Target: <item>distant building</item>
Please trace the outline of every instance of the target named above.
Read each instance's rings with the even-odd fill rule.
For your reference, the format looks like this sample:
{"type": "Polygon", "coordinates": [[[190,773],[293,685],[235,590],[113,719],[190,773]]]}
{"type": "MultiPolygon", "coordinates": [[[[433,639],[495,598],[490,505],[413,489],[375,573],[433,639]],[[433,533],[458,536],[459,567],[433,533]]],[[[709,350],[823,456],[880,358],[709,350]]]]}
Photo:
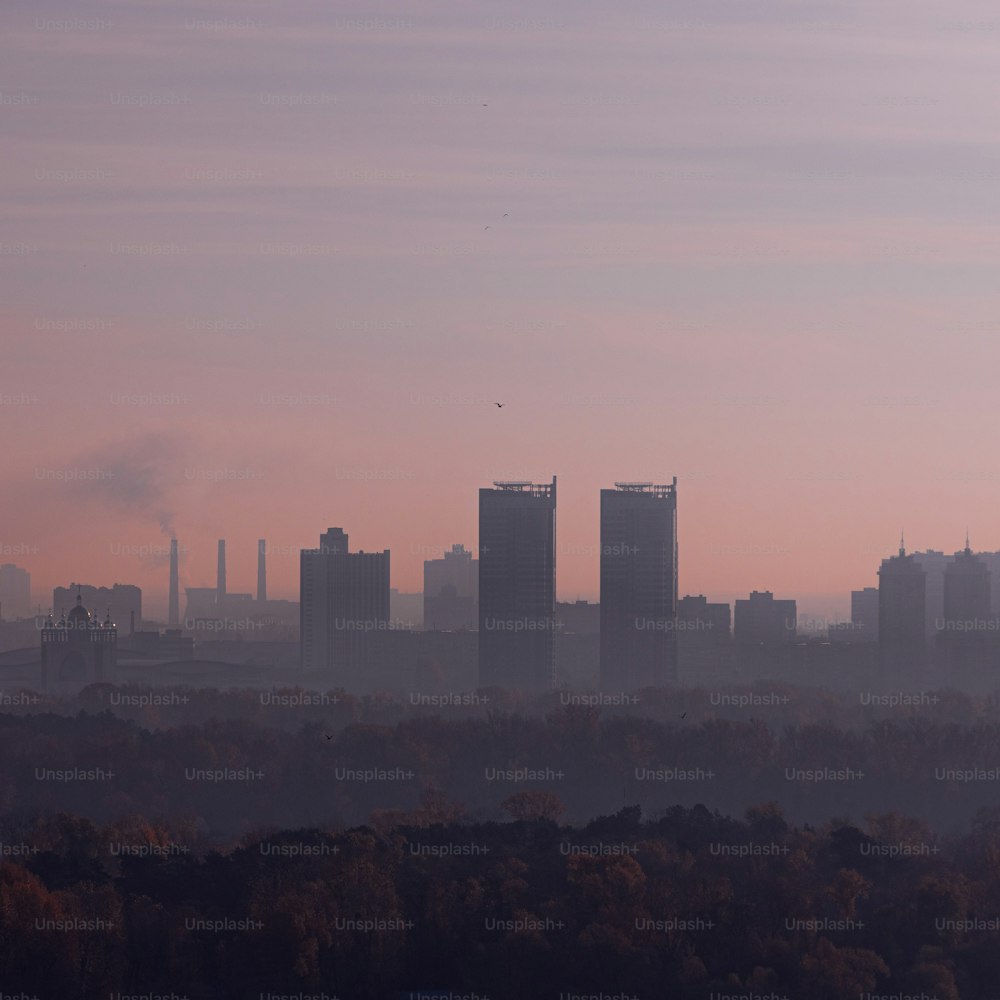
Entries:
{"type": "Polygon", "coordinates": [[[680,639],[690,638],[710,642],[724,642],[730,640],[732,611],[729,603],[710,603],[704,595],[687,595],[678,601],[678,635],[680,639]]]}
{"type": "Polygon", "coordinates": [[[107,612],[125,634],[138,627],[142,620],[142,591],[138,586],[116,583],[111,587],[97,587],[73,583],[67,588],[58,587],[53,589],[53,613],[62,615],[66,608],[72,608],[79,594],[85,607],[95,608],[99,612],[107,612]]]}
{"type": "Polygon", "coordinates": [[[13,564],[7,563],[0,566],[0,620],[12,621],[30,616],[31,612],[30,572],[13,564]]]}
{"type": "Polygon", "coordinates": [[[879,590],[875,587],[867,587],[860,590],[851,591],[851,623],[853,627],[858,641],[877,641],[879,636],[879,590]]]}
{"type": "Polygon", "coordinates": [[[556,477],[549,485],[526,482],[495,482],[493,487],[479,490],[479,684],[531,691],[552,689],[555,682],[554,658],[556,477]]]}
{"type": "Polygon", "coordinates": [[[986,563],[971,551],[967,541],[965,549],[956,553],[953,559],[945,568],[943,594],[943,616],[935,621],[936,630],[963,635],[967,637],[978,634],[982,637],[989,629],[989,622],[992,617],[991,606],[991,575],[986,563]]]}
{"type": "Polygon", "coordinates": [[[423,594],[401,592],[395,588],[390,588],[390,619],[402,628],[418,629],[422,627],[424,603],[423,594]]]}
{"type": "Polygon", "coordinates": [[[944,616],[944,577],[947,566],[951,563],[954,557],[941,551],[927,550],[922,552],[911,553],[914,560],[925,572],[925,636],[930,639],[936,632],[936,622],[944,616]]]}
{"type": "Polygon", "coordinates": [[[215,617],[217,613],[216,603],[218,590],[214,587],[185,587],[185,593],[186,601],[184,613],[184,621],[215,617]]]}
{"type": "Polygon", "coordinates": [[[391,628],[389,597],[390,554],[388,549],[380,553],[349,552],[349,536],[340,528],[329,528],[321,538],[319,548],[300,552],[300,623],[301,665],[305,673],[325,673],[332,683],[353,684],[369,665],[369,635],[391,628]]]}
{"type": "Polygon", "coordinates": [[[574,602],[557,602],[555,615],[557,631],[565,635],[571,634],[582,635],[598,635],[600,631],[600,604],[589,602],[585,600],[578,600],[574,602]]]}
{"type": "Polygon", "coordinates": [[[752,591],[748,599],[737,599],[735,603],[734,624],[734,638],[737,643],[761,645],[795,642],[797,638],[797,608],[795,600],[775,600],[772,593],[752,591]]]}
{"type": "Polygon", "coordinates": [[[879,636],[880,656],[883,664],[904,668],[925,663],[927,627],[926,618],[926,572],[914,554],[907,555],[901,538],[898,555],[883,560],[879,572],[879,636]]]}
{"type": "Polygon", "coordinates": [[[117,653],[117,627],[108,616],[102,622],[96,613],[92,616],[83,605],[82,591],[78,590],[75,605],[68,614],[55,621],[50,613],[41,633],[41,685],[43,689],[58,692],[74,692],[91,683],[112,682],[116,679],[117,653]]]}
{"type": "Polygon", "coordinates": [[[137,631],[119,645],[119,657],[123,660],[130,656],[153,659],[160,661],[192,661],[194,657],[195,641],[193,637],[185,636],[180,628],[167,628],[161,632],[160,629],[137,631]]]}
{"type": "Polygon", "coordinates": [[[677,542],[676,527],[677,493],[676,479],[669,485],[621,482],[601,491],[600,619],[601,685],[604,690],[633,690],[677,681],[677,542]]]}
{"type": "Polygon", "coordinates": [[[677,636],[679,680],[685,685],[699,685],[719,682],[722,677],[733,677],[732,610],[729,603],[712,603],[703,595],[688,595],[678,600],[677,636]]]}
{"type": "Polygon", "coordinates": [[[267,540],[259,539],[257,543],[257,573],[256,596],[249,592],[230,592],[227,587],[226,542],[220,538],[217,545],[217,581],[215,587],[187,587],[184,618],[174,623],[186,632],[195,634],[199,641],[229,639],[260,642],[297,641],[299,637],[300,610],[298,602],[267,598],[266,566],[267,540]]]}
{"type": "Polygon", "coordinates": [[[424,565],[423,614],[424,628],[437,630],[474,629],[478,627],[478,562],[463,545],[455,544],[441,559],[425,560],[424,565]]]}

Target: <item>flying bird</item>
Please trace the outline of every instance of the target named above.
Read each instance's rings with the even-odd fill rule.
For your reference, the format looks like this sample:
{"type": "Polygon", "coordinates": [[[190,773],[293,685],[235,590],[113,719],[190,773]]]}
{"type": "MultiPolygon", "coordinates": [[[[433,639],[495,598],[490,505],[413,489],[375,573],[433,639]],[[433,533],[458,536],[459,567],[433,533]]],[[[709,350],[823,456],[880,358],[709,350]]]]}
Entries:
{"type": "Polygon", "coordinates": [[[333,735],[324,734],[327,741],[328,740],[329,741],[334,739],[333,735]]]}
{"type": "Polygon", "coordinates": [[[497,402],[495,405],[499,408],[502,408],[504,404],[502,403],[497,402]]]}
{"type": "Polygon", "coordinates": [[[488,225],[484,227],[484,231],[490,229],[488,228],[492,228],[488,225]]]}
{"type": "Polygon", "coordinates": [[[504,213],[503,217],[505,218],[509,216],[509,213],[504,213]]]}
{"type": "Polygon", "coordinates": [[[687,713],[685,712],[679,717],[683,720],[685,718],[686,718],[687,713]]]}

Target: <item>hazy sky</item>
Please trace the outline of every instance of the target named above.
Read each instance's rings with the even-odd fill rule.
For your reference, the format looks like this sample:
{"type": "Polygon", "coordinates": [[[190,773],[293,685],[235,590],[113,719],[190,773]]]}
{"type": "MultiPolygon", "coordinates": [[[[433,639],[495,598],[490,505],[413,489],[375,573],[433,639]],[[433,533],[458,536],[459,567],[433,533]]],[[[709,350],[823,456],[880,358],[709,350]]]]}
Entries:
{"type": "Polygon", "coordinates": [[[598,490],[618,479],[679,480],[680,590],[724,598],[756,588],[802,599],[804,609],[844,609],[849,589],[875,583],[875,570],[904,527],[911,548],[959,549],[968,525],[974,548],[1000,550],[1000,455],[995,448],[1000,355],[1000,95],[995,84],[1000,15],[990,3],[718,2],[605,4],[406,0],[381,8],[316,2],[6,2],[0,15],[1,186],[0,415],[5,474],[0,558],[29,568],[37,601],[68,580],[140,583],[153,613],[164,603],[168,532],[185,547],[181,585],[213,585],[216,538],[228,538],[230,590],[253,589],[256,538],[269,539],[271,596],[297,597],[298,553],[329,526],[344,526],[355,548],[392,550],[393,586],[420,590],[423,560],[456,542],[476,543],[477,489],[497,478],[559,479],[559,598],[597,597],[598,490]]]}

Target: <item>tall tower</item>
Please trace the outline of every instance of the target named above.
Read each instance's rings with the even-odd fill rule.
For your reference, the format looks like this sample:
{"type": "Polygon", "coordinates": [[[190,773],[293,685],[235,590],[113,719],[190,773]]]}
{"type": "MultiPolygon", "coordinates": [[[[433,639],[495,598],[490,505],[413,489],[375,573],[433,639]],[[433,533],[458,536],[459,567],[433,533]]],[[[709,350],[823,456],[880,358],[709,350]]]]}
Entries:
{"type": "Polygon", "coordinates": [[[676,477],[670,485],[628,482],[615,483],[615,489],[601,489],[600,624],[600,684],[604,690],[633,690],[677,681],[677,588],[676,477]]]}
{"type": "Polygon", "coordinates": [[[880,657],[883,666],[895,668],[905,672],[910,668],[924,666],[926,662],[926,573],[912,554],[907,555],[902,537],[897,555],[882,561],[879,571],[879,635],[880,657]]]}
{"type": "Polygon", "coordinates": [[[944,607],[943,620],[935,623],[935,629],[961,633],[984,634],[991,615],[991,575],[984,561],[971,551],[967,536],[965,549],[956,553],[952,562],[947,565],[944,574],[944,607]]]}
{"type": "Polygon", "coordinates": [[[225,602],[226,594],[226,544],[224,539],[218,540],[217,573],[216,604],[221,608],[225,602]]]}
{"type": "Polygon", "coordinates": [[[555,622],[556,524],[556,476],[549,485],[526,482],[497,482],[479,491],[479,685],[534,691],[551,689],[555,683],[553,633],[555,622]]]}
{"type": "Polygon", "coordinates": [[[169,581],[168,614],[168,625],[172,627],[179,627],[179,591],[178,568],[178,545],[177,538],[172,538],[170,544],[169,581]]]}
{"type": "Polygon", "coordinates": [[[266,579],[266,543],[264,539],[259,539],[258,544],[257,577],[257,594],[256,598],[258,602],[264,602],[267,600],[266,579]]]}
{"type": "Polygon", "coordinates": [[[329,528],[321,538],[319,548],[300,552],[300,598],[301,664],[305,673],[324,673],[330,680],[356,689],[364,683],[364,671],[369,666],[373,643],[370,637],[386,630],[389,620],[390,550],[379,553],[349,552],[347,534],[340,528],[329,528]]]}

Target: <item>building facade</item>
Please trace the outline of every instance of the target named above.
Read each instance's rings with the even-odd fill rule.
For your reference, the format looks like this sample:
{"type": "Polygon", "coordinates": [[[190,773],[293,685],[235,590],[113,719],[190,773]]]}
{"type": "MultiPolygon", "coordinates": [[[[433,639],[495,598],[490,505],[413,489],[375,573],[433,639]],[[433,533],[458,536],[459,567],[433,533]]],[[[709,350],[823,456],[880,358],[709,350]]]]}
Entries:
{"type": "Polygon", "coordinates": [[[11,563],[0,565],[0,620],[12,621],[28,617],[31,613],[30,572],[11,563]]]}
{"type": "Polygon", "coordinates": [[[676,682],[677,676],[677,543],[676,526],[677,494],[675,478],[671,485],[617,482],[614,489],[602,489],[600,503],[600,676],[602,689],[626,691],[676,682]]]}
{"type": "Polygon", "coordinates": [[[306,674],[326,674],[332,683],[341,683],[349,687],[356,685],[368,667],[370,656],[370,635],[389,629],[391,623],[389,597],[390,552],[386,550],[380,553],[350,552],[348,535],[340,528],[330,528],[321,537],[318,549],[300,551],[300,623],[301,667],[306,674]]]}
{"type": "Polygon", "coordinates": [[[431,630],[475,629],[478,625],[478,560],[462,545],[456,544],[439,559],[424,561],[423,612],[424,629],[431,630]]]}
{"type": "Polygon", "coordinates": [[[555,622],[556,541],[556,476],[549,485],[526,482],[495,482],[493,487],[479,490],[479,685],[534,691],[551,689],[555,684],[553,634],[555,622]]]}
{"type": "Polygon", "coordinates": [[[772,593],[752,591],[747,599],[735,600],[734,623],[734,640],[740,644],[757,645],[769,645],[795,642],[797,638],[797,606],[795,600],[775,600],[772,593]]]}
{"type": "Polygon", "coordinates": [[[74,606],[77,596],[81,598],[84,606],[107,612],[115,621],[124,633],[139,629],[142,621],[142,591],[138,586],[115,583],[112,587],[97,587],[73,583],[67,588],[58,587],[53,590],[53,613],[64,614],[66,609],[74,606]]]}
{"type": "Polygon", "coordinates": [[[898,555],[883,560],[879,570],[879,641],[880,661],[884,667],[904,669],[924,666],[926,656],[927,627],[926,614],[926,572],[914,554],[907,555],[901,539],[898,555]]]}
{"type": "Polygon", "coordinates": [[[92,615],[84,608],[82,593],[78,590],[74,607],[56,622],[50,614],[41,632],[41,687],[47,691],[73,693],[92,683],[115,681],[117,662],[117,627],[108,615],[102,622],[96,612],[92,615]]]}

